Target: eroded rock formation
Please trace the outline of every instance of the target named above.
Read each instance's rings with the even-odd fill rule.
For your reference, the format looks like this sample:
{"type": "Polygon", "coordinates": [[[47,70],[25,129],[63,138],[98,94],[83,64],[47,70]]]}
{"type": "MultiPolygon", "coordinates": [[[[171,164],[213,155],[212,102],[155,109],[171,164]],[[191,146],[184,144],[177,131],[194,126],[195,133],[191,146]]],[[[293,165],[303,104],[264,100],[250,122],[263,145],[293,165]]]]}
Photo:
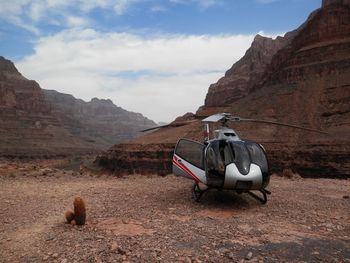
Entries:
{"type": "Polygon", "coordinates": [[[12,62],[0,56],[0,154],[2,156],[15,157],[38,157],[59,156],[69,152],[86,152],[93,151],[91,145],[85,145],[74,139],[72,135],[65,129],[60,124],[55,117],[51,114],[50,107],[47,103],[40,87],[35,81],[29,80],[22,76],[17,70],[12,62]]]}
{"type": "Polygon", "coordinates": [[[0,156],[15,157],[48,157],[97,152],[114,144],[136,137],[139,130],[155,126],[154,122],[137,113],[129,112],[115,105],[109,100],[92,99],[89,103],[76,99],[72,96],[54,91],[42,90],[36,82],[25,78],[18,71],[12,62],[0,56],[0,156]]]}
{"type": "Polygon", "coordinates": [[[278,37],[275,39],[265,37],[258,35],[255,38],[250,48],[246,51],[245,55],[226,72],[224,77],[221,78],[217,83],[210,85],[205,101],[205,107],[222,106],[227,105],[249,94],[256,85],[258,85],[267,66],[276,52],[289,43],[290,39],[296,34],[292,32],[283,37],[278,37]]]}
{"type": "Polygon", "coordinates": [[[138,136],[140,130],[156,126],[156,124],[139,113],[130,112],[114,105],[112,101],[108,99],[100,99],[94,98],[88,102],[75,98],[71,95],[61,93],[51,90],[43,90],[45,97],[51,106],[51,110],[53,114],[63,125],[63,126],[73,134],[85,141],[91,142],[102,147],[109,147],[114,144],[124,142],[138,136]]]}

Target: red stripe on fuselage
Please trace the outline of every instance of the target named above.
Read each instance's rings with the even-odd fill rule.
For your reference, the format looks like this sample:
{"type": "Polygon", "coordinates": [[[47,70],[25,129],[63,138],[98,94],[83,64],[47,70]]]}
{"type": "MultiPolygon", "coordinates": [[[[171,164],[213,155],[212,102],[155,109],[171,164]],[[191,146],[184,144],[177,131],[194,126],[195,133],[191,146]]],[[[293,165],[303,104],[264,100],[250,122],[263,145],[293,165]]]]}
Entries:
{"type": "Polygon", "coordinates": [[[194,175],[184,164],[178,162],[175,156],[173,159],[173,165],[174,163],[177,167],[185,172],[197,182],[200,182],[199,178],[194,175]]]}

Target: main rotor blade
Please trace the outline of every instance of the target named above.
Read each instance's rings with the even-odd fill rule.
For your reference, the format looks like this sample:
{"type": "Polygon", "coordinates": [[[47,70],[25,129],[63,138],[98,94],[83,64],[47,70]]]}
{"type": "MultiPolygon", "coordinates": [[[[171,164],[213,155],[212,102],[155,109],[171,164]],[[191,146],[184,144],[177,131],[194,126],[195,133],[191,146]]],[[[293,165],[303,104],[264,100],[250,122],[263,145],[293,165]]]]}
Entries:
{"type": "Polygon", "coordinates": [[[209,116],[202,120],[202,122],[218,122],[224,119],[230,118],[231,114],[225,113],[219,113],[217,114],[216,114],[209,116]]]}
{"type": "Polygon", "coordinates": [[[141,132],[145,132],[161,128],[172,127],[177,127],[184,126],[193,122],[198,121],[196,120],[188,120],[190,121],[177,122],[164,125],[154,127],[139,131],[141,132]]]}
{"type": "Polygon", "coordinates": [[[296,125],[289,124],[272,121],[263,120],[255,119],[254,119],[236,118],[232,120],[235,121],[244,121],[249,122],[264,123],[276,125],[288,127],[305,130],[313,132],[315,132],[323,134],[330,134],[328,133],[320,130],[308,128],[296,125]]]}
{"type": "Polygon", "coordinates": [[[163,125],[150,128],[139,131],[141,132],[145,132],[157,129],[161,128],[168,127],[171,125],[169,124],[165,125],[163,125]]]}

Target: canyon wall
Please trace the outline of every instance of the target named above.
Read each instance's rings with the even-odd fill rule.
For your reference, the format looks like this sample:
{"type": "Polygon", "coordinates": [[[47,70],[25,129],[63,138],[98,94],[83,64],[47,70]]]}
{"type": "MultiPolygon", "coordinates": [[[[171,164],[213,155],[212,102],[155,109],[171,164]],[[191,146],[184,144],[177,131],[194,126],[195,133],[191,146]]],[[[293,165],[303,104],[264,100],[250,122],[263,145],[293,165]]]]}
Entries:
{"type": "Polygon", "coordinates": [[[154,122],[137,113],[129,112],[115,105],[109,100],[100,100],[95,98],[88,102],[77,99],[70,95],[48,90],[42,90],[36,81],[26,79],[20,74],[12,62],[0,56],[0,156],[10,157],[33,158],[64,156],[75,154],[96,153],[116,143],[124,142],[138,136],[140,130],[155,126],[154,122]]]}
{"type": "Polygon", "coordinates": [[[51,114],[50,105],[46,102],[44,94],[38,84],[34,81],[27,79],[20,74],[12,62],[0,56],[0,156],[13,157],[38,157],[61,156],[68,152],[73,152],[77,153],[94,151],[92,145],[86,145],[73,137],[68,130],[64,129],[56,118],[51,114]]]}
{"type": "Polygon", "coordinates": [[[61,93],[51,90],[43,90],[46,99],[50,104],[53,115],[59,120],[62,125],[74,135],[85,141],[89,141],[102,147],[108,147],[114,144],[124,142],[138,136],[141,130],[156,126],[157,124],[139,113],[130,112],[114,105],[112,101],[108,99],[100,99],[94,98],[88,102],[75,98],[71,95],[61,93]]]}
{"type": "Polygon", "coordinates": [[[240,60],[233,65],[217,83],[210,85],[208,92],[205,99],[205,106],[208,107],[222,106],[227,105],[249,94],[252,90],[254,86],[258,85],[261,80],[263,74],[266,67],[270,62],[273,56],[276,52],[289,43],[290,39],[295,35],[295,32],[291,32],[282,37],[278,37],[275,39],[265,37],[258,35],[255,37],[251,46],[240,60]]]}

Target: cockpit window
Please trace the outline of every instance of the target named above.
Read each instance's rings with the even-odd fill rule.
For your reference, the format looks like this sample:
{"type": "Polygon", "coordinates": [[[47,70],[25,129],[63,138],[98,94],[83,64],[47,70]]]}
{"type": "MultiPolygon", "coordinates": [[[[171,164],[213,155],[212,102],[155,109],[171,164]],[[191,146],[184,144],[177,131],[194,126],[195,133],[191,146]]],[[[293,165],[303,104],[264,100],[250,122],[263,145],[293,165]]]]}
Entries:
{"type": "Polygon", "coordinates": [[[219,165],[217,165],[217,157],[213,147],[209,147],[207,151],[207,167],[210,169],[217,169],[215,168],[219,165]]]}
{"type": "Polygon", "coordinates": [[[222,140],[218,141],[215,141],[210,144],[207,150],[207,164],[208,168],[213,167],[213,168],[221,170],[223,172],[225,168],[225,166],[233,162],[233,155],[230,147],[226,140],[222,140]]]}
{"type": "Polygon", "coordinates": [[[178,143],[175,150],[175,153],[182,158],[188,162],[201,169],[204,169],[204,150],[205,146],[203,144],[193,141],[185,139],[181,139],[178,143]]]}
{"type": "Polygon", "coordinates": [[[210,143],[208,146],[206,151],[207,179],[208,184],[218,187],[222,187],[225,177],[225,171],[226,165],[233,161],[232,156],[231,150],[226,140],[218,140],[210,143]]]}
{"type": "Polygon", "coordinates": [[[261,168],[262,172],[268,172],[268,165],[267,161],[266,156],[262,148],[257,144],[253,142],[246,142],[246,146],[250,154],[252,163],[256,164],[257,165],[261,168]]]}
{"type": "Polygon", "coordinates": [[[243,174],[245,175],[249,173],[250,167],[250,157],[247,149],[244,144],[244,142],[231,142],[231,146],[234,154],[234,162],[236,165],[241,174],[243,174]]]}
{"type": "Polygon", "coordinates": [[[225,169],[228,164],[234,163],[241,174],[245,175],[249,173],[251,163],[258,165],[263,173],[268,173],[268,165],[265,152],[257,143],[249,141],[237,141],[215,140],[208,145],[206,153],[206,157],[207,163],[206,163],[208,174],[213,174],[211,175],[217,174],[221,176],[225,174],[225,169]]]}
{"type": "Polygon", "coordinates": [[[223,156],[224,164],[227,165],[234,162],[234,156],[230,147],[228,143],[225,143],[221,148],[221,152],[223,156]]]}

